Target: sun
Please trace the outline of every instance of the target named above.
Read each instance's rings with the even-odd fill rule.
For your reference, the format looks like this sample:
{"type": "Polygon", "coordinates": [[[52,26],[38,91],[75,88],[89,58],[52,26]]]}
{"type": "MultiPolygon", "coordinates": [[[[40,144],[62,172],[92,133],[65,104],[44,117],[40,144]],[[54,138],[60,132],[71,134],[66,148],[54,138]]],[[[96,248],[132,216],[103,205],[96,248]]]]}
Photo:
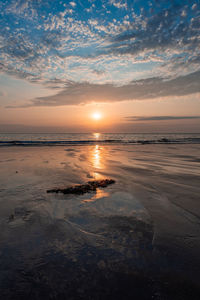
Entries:
{"type": "Polygon", "coordinates": [[[101,119],[102,118],[102,114],[99,112],[96,112],[92,113],[92,118],[97,121],[101,119]]]}

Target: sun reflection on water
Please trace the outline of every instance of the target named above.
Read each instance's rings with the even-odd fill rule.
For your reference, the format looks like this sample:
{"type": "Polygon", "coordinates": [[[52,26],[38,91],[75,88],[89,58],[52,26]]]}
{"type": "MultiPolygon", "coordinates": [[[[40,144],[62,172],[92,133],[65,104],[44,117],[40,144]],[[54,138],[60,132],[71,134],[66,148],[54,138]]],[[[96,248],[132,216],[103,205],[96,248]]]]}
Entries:
{"type": "Polygon", "coordinates": [[[102,168],[101,167],[101,156],[100,156],[101,154],[99,145],[95,145],[95,148],[93,154],[93,166],[98,169],[102,168]]]}
{"type": "Polygon", "coordinates": [[[97,139],[98,140],[101,134],[99,133],[93,133],[93,134],[96,140],[97,139]]]}
{"type": "Polygon", "coordinates": [[[101,189],[97,189],[95,194],[90,198],[83,200],[83,202],[93,202],[99,199],[107,197],[111,194],[110,193],[106,191],[101,189]]]}
{"type": "MultiPolygon", "coordinates": [[[[96,144],[96,145],[92,147],[90,154],[90,161],[93,168],[93,178],[96,180],[103,179],[104,177],[105,176],[101,175],[101,172],[104,168],[104,158],[105,153],[104,151],[104,147],[101,145],[96,144]]],[[[84,198],[83,202],[93,202],[99,199],[110,196],[108,195],[110,194],[106,191],[100,188],[98,188],[95,193],[91,198],[85,199],[84,198]]]]}
{"type": "Polygon", "coordinates": [[[103,164],[104,156],[104,148],[101,146],[97,144],[96,145],[92,147],[90,154],[90,160],[93,170],[93,177],[96,179],[101,179],[102,177],[103,176],[99,174],[100,170],[102,170],[104,167],[104,162],[103,164]]]}

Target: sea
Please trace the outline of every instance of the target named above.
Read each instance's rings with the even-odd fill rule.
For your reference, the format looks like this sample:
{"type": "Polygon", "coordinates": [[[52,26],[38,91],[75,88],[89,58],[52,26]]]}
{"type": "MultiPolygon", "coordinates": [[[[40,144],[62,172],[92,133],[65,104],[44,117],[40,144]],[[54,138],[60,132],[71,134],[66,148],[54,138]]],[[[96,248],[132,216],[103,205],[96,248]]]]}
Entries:
{"type": "Polygon", "coordinates": [[[200,144],[200,133],[135,133],[0,133],[0,147],[5,146],[42,146],[49,145],[47,146],[78,144],[84,145],[93,144],[158,144],[200,144]]]}

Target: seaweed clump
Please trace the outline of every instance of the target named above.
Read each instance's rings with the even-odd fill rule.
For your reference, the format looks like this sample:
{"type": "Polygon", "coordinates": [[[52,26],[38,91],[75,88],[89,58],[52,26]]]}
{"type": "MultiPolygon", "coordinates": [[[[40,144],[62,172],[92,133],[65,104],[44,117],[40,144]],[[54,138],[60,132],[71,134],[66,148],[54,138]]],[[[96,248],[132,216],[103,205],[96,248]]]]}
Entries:
{"type": "Polygon", "coordinates": [[[47,190],[47,193],[55,193],[72,194],[81,195],[90,192],[94,192],[98,189],[96,188],[104,188],[111,184],[115,184],[115,180],[111,179],[104,179],[102,180],[89,181],[85,184],[83,184],[72,186],[65,188],[57,188],[49,190],[47,190]]]}

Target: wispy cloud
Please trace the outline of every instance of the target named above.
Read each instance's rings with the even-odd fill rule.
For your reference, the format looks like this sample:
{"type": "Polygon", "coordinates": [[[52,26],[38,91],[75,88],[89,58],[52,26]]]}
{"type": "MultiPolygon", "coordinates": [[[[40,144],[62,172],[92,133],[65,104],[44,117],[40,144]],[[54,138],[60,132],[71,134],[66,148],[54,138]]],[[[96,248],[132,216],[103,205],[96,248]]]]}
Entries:
{"type": "MultiPolygon", "coordinates": [[[[87,82],[82,82],[82,83],[70,81],[66,82],[64,87],[55,95],[46,97],[41,97],[34,99],[24,107],[37,106],[52,106],[71,105],[86,104],[94,102],[102,102],[106,103],[112,102],[142,100],[153,99],[170,96],[182,96],[200,92],[200,71],[191,74],[168,80],[161,78],[152,78],[141,80],[133,81],[128,84],[120,86],[117,86],[111,83],[103,84],[95,84],[87,82]]],[[[55,86],[55,81],[52,81],[52,85],[55,86]]],[[[49,86],[51,83],[49,80],[49,86]]]]}
{"type": "Polygon", "coordinates": [[[140,116],[142,117],[134,116],[129,116],[124,118],[125,120],[130,122],[139,121],[162,121],[179,120],[185,120],[200,119],[200,115],[198,116],[152,116],[146,117],[140,116]]]}

